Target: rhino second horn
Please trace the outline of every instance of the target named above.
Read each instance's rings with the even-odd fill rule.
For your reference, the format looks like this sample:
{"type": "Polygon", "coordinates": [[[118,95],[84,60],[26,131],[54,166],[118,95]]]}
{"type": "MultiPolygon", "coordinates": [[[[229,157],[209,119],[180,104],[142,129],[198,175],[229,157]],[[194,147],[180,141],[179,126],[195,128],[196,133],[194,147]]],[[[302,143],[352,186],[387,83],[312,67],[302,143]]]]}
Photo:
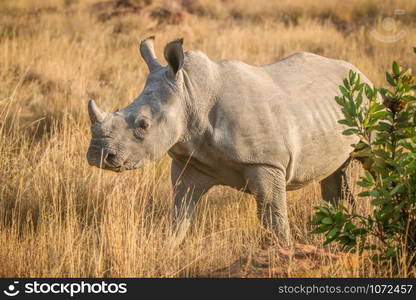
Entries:
{"type": "Polygon", "coordinates": [[[140,52],[142,57],[145,61],[148,67],[150,72],[151,72],[160,68],[161,68],[161,66],[157,59],[156,54],[155,56],[153,41],[154,43],[154,36],[152,36],[147,38],[140,43],[140,52]]]}
{"type": "Polygon", "coordinates": [[[89,100],[88,105],[88,111],[90,119],[92,123],[98,122],[102,122],[104,119],[106,115],[106,113],[104,112],[96,105],[94,100],[89,100]]]}

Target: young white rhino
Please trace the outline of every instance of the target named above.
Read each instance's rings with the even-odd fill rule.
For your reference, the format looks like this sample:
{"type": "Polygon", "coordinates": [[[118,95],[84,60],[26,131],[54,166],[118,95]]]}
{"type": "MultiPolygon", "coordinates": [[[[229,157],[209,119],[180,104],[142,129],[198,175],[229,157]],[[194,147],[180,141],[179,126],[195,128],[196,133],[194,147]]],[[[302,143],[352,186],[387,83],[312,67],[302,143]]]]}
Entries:
{"type": "MultiPolygon", "coordinates": [[[[92,138],[87,157],[90,165],[119,172],[141,167],[167,153],[172,157],[171,180],[174,186],[175,198],[172,216],[173,226],[181,241],[189,225],[197,202],[214,185],[224,185],[244,190],[256,196],[259,215],[264,225],[276,233],[281,242],[289,244],[290,238],[286,199],[286,191],[301,188],[313,181],[321,180],[322,196],[326,201],[335,201],[341,197],[342,181],[355,137],[342,135],[343,127],[337,121],[342,118],[340,107],[333,99],[339,93],[338,86],[351,68],[358,73],[356,68],[343,61],[330,59],[304,52],[296,53],[273,64],[256,67],[237,61],[226,60],[215,62],[199,51],[183,51],[181,39],[166,44],[164,55],[169,65],[161,66],[154,53],[153,44],[154,37],[150,37],[141,43],[140,52],[150,71],[143,91],[135,101],[123,109],[112,113],[106,113],[99,109],[92,99],[88,102],[88,110],[91,121],[92,138]]],[[[361,74],[364,82],[370,82],[361,74]]]]}

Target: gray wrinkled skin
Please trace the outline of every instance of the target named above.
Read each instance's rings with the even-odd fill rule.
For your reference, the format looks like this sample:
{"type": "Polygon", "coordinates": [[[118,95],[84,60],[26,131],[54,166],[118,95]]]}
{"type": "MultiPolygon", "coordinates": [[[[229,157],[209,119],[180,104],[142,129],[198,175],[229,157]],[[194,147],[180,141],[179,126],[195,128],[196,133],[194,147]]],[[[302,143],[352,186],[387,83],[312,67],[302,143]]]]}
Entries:
{"type": "MultiPolygon", "coordinates": [[[[341,135],[344,128],[336,121],[343,117],[340,108],[333,98],[339,94],[338,86],[351,68],[358,73],[355,67],[343,61],[330,59],[305,52],[299,52],[272,64],[258,67],[235,61],[226,60],[215,62],[199,51],[183,51],[181,39],[166,44],[164,55],[169,65],[162,67],[155,57],[152,37],[141,42],[141,54],[150,69],[144,90],[135,101],[120,111],[109,113],[102,112],[91,99],[88,106],[92,125],[92,138],[87,157],[91,165],[118,172],[141,167],[146,163],[157,159],[167,152],[172,158],[172,182],[174,186],[175,198],[172,214],[173,226],[179,240],[183,238],[189,225],[198,200],[214,185],[224,185],[244,190],[256,196],[259,216],[266,227],[277,234],[281,243],[290,243],[290,234],[286,203],[286,191],[301,188],[313,181],[321,181],[323,199],[336,202],[341,196],[342,180],[355,137],[341,135]]],[[[371,83],[362,75],[363,82],[371,83]]]]}

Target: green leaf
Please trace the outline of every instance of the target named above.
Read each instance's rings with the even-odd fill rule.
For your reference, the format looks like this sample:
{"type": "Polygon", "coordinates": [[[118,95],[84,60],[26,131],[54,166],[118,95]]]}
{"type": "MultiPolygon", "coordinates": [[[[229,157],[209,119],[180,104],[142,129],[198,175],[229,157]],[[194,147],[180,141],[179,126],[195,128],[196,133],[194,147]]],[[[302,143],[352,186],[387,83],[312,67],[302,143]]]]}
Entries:
{"type": "Polygon", "coordinates": [[[370,116],[374,119],[378,119],[377,120],[382,118],[390,114],[388,113],[390,112],[384,111],[379,111],[374,113],[370,116]]]}
{"type": "Polygon", "coordinates": [[[373,200],[372,199],[371,204],[374,206],[378,206],[385,203],[386,201],[385,199],[381,198],[377,198],[373,200]]]}
{"type": "Polygon", "coordinates": [[[357,195],[360,197],[366,197],[370,196],[370,192],[368,191],[365,191],[361,192],[357,195]]]}
{"type": "Polygon", "coordinates": [[[401,72],[401,68],[397,62],[395,61],[393,61],[392,66],[393,73],[395,76],[399,76],[401,72]]]}
{"type": "Polygon", "coordinates": [[[336,96],[335,99],[338,104],[342,106],[344,106],[345,102],[345,99],[342,97],[336,96]]]}
{"type": "Polygon", "coordinates": [[[316,206],[315,209],[320,210],[318,211],[326,215],[330,213],[329,209],[327,208],[329,207],[323,206],[316,206]]]}
{"type": "Polygon", "coordinates": [[[361,78],[360,74],[357,74],[357,78],[355,82],[357,87],[357,90],[361,90],[364,86],[364,85],[363,83],[359,83],[361,82],[361,78]]]}
{"type": "Polygon", "coordinates": [[[311,231],[312,234],[320,234],[325,232],[329,230],[331,227],[327,225],[322,226],[318,227],[311,231]]]}
{"type": "Polygon", "coordinates": [[[357,95],[356,102],[356,106],[359,107],[360,107],[363,101],[363,90],[360,90],[359,94],[357,95]]]}
{"type": "Polygon", "coordinates": [[[348,135],[346,136],[353,135],[355,133],[359,132],[358,131],[357,129],[349,128],[351,129],[347,129],[342,132],[343,135],[348,135]]]}
{"type": "Polygon", "coordinates": [[[326,217],[322,219],[321,222],[323,224],[329,225],[333,223],[333,219],[330,217],[326,217]]]}
{"type": "Polygon", "coordinates": [[[368,113],[371,114],[378,111],[383,110],[385,109],[384,105],[382,105],[376,102],[373,102],[371,105],[369,110],[368,113]]]}
{"type": "Polygon", "coordinates": [[[361,150],[365,148],[369,147],[367,144],[361,141],[356,144],[351,146],[353,146],[356,150],[361,150]]]}
{"type": "Polygon", "coordinates": [[[352,233],[355,235],[362,235],[367,233],[368,231],[364,228],[357,228],[353,230],[352,229],[352,233]]]}
{"type": "Polygon", "coordinates": [[[356,126],[356,123],[355,122],[351,120],[343,119],[344,120],[339,120],[338,123],[341,124],[348,126],[356,126]]]}
{"type": "Polygon", "coordinates": [[[402,191],[405,185],[402,183],[399,184],[390,191],[390,195],[393,195],[402,191]]]}
{"type": "Polygon", "coordinates": [[[392,86],[395,86],[395,83],[393,78],[390,73],[386,72],[386,79],[388,83],[392,86]]]}
{"type": "Polygon", "coordinates": [[[386,255],[388,257],[389,257],[393,256],[396,252],[396,248],[395,247],[391,247],[387,250],[386,255]]]}
{"type": "Polygon", "coordinates": [[[369,148],[365,148],[365,149],[355,151],[351,153],[351,157],[355,158],[362,157],[370,157],[372,153],[370,149],[369,148]]]}
{"type": "Polygon", "coordinates": [[[355,82],[356,76],[357,74],[351,70],[349,72],[349,81],[352,86],[355,82]]]}
{"type": "Polygon", "coordinates": [[[329,239],[334,239],[338,233],[339,231],[339,229],[338,228],[334,228],[328,232],[327,237],[329,239]]]}
{"type": "Polygon", "coordinates": [[[350,222],[347,222],[345,226],[344,225],[344,230],[347,232],[352,230],[352,229],[356,228],[356,226],[350,222]]]}
{"type": "Polygon", "coordinates": [[[348,89],[350,89],[350,86],[348,80],[345,78],[343,81],[344,86],[348,89]]]}
{"type": "Polygon", "coordinates": [[[349,95],[350,95],[348,90],[344,87],[343,86],[339,86],[339,88],[341,92],[344,96],[349,97],[349,95]]]}
{"type": "Polygon", "coordinates": [[[377,95],[378,90],[374,87],[372,88],[370,85],[366,84],[365,85],[365,93],[368,99],[371,100],[377,95]]]}
{"type": "Polygon", "coordinates": [[[379,122],[377,125],[377,130],[382,131],[387,131],[387,132],[391,130],[392,127],[391,124],[384,122],[379,122]]]}

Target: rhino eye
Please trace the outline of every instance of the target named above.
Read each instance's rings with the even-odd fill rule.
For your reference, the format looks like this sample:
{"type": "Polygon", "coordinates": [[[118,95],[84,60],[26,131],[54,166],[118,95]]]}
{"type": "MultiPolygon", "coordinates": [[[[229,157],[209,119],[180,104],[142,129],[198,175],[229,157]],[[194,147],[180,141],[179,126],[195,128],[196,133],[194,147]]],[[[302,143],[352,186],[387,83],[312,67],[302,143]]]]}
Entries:
{"type": "Polygon", "coordinates": [[[137,139],[138,138],[139,140],[143,140],[146,132],[150,125],[149,121],[144,119],[138,122],[134,130],[134,133],[137,139]]]}

